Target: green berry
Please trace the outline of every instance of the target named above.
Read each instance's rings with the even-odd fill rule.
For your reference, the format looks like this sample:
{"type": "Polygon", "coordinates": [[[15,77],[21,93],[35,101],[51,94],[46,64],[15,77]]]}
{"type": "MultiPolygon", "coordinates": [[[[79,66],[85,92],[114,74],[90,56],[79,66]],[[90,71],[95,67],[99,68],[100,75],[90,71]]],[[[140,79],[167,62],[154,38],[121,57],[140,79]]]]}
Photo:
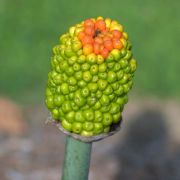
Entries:
{"type": "Polygon", "coordinates": [[[102,79],[106,80],[107,78],[107,73],[105,72],[101,72],[103,73],[99,73],[98,75],[100,79],[102,79]]]}
{"type": "Polygon", "coordinates": [[[122,70],[121,70],[116,73],[118,81],[119,80],[121,80],[123,76],[123,74],[124,74],[122,70]]]}
{"type": "Polygon", "coordinates": [[[116,73],[112,71],[109,71],[108,74],[107,81],[110,83],[112,83],[116,81],[117,79],[116,73]]]}
{"type": "Polygon", "coordinates": [[[85,63],[86,59],[86,56],[85,55],[81,55],[77,58],[77,62],[80,64],[81,64],[85,63]]]}
{"type": "Polygon", "coordinates": [[[80,41],[76,41],[75,42],[74,41],[72,45],[72,49],[75,53],[76,52],[82,48],[82,45],[80,41]]]}
{"type": "Polygon", "coordinates": [[[99,67],[99,72],[106,72],[107,68],[107,66],[104,62],[103,64],[100,64],[99,67]]]}
{"type": "Polygon", "coordinates": [[[75,117],[75,112],[73,111],[71,111],[66,114],[66,118],[68,121],[68,122],[72,123],[74,121],[75,117]]]}
{"type": "Polygon", "coordinates": [[[75,120],[78,122],[85,122],[85,119],[82,112],[81,111],[77,111],[75,115],[75,120]]]}
{"type": "Polygon", "coordinates": [[[81,137],[82,136],[88,137],[93,136],[93,132],[91,131],[87,131],[83,130],[81,133],[81,137]]]}
{"type": "Polygon", "coordinates": [[[91,122],[84,122],[83,125],[83,129],[87,131],[92,131],[94,127],[93,123],[91,122]]]}
{"type": "Polygon", "coordinates": [[[103,132],[103,127],[102,123],[94,123],[93,135],[94,133],[96,135],[97,133],[97,135],[103,132]]]}
{"type": "Polygon", "coordinates": [[[85,87],[87,84],[84,80],[80,80],[79,82],[78,80],[78,86],[81,88],[85,87]]]}
{"type": "Polygon", "coordinates": [[[59,118],[59,113],[58,109],[53,109],[52,112],[52,116],[54,120],[55,118],[55,120],[59,118]]]}
{"type": "Polygon", "coordinates": [[[74,71],[76,71],[76,72],[80,70],[80,65],[77,63],[76,62],[73,66],[74,71]]]}
{"type": "Polygon", "coordinates": [[[90,93],[88,88],[86,87],[84,87],[81,91],[82,96],[85,97],[89,96],[89,92],[90,93]]]}
{"type": "Polygon", "coordinates": [[[111,106],[110,113],[113,114],[118,113],[120,110],[119,105],[116,103],[112,103],[111,106]]]}
{"type": "Polygon", "coordinates": [[[91,92],[95,93],[96,91],[97,93],[98,87],[97,83],[90,83],[88,84],[88,88],[91,92]]]}
{"type": "Polygon", "coordinates": [[[96,97],[92,96],[90,97],[88,97],[87,100],[87,104],[90,106],[94,106],[97,100],[96,97]]]}
{"type": "Polygon", "coordinates": [[[103,93],[106,95],[109,95],[113,93],[113,89],[109,84],[104,91],[103,93]]]}
{"type": "Polygon", "coordinates": [[[73,57],[68,58],[68,63],[70,66],[74,64],[77,60],[77,57],[75,56],[71,56],[73,57]]]}
{"type": "Polygon", "coordinates": [[[81,106],[85,105],[86,101],[82,95],[78,93],[76,93],[74,98],[74,102],[75,102],[77,106],[81,107],[81,106]]]}
{"type": "Polygon", "coordinates": [[[96,97],[99,98],[102,96],[102,91],[100,90],[99,89],[96,93],[96,97]]]}
{"type": "Polygon", "coordinates": [[[110,130],[110,126],[106,126],[108,127],[105,127],[103,131],[104,133],[108,133],[110,130]]]}
{"type": "Polygon", "coordinates": [[[82,64],[81,67],[82,71],[86,71],[90,69],[90,64],[86,63],[82,64]]]}
{"type": "Polygon", "coordinates": [[[55,95],[54,98],[54,104],[57,106],[61,106],[63,103],[65,99],[63,95],[55,95]]]}
{"type": "Polygon", "coordinates": [[[111,52],[111,53],[116,61],[119,60],[119,59],[121,55],[120,56],[120,51],[117,49],[113,49],[111,52]]]}
{"type": "Polygon", "coordinates": [[[72,131],[75,133],[80,134],[82,130],[82,124],[79,122],[74,122],[72,125],[72,131]]]}
{"type": "Polygon", "coordinates": [[[77,86],[69,86],[69,91],[72,92],[76,91],[77,90],[77,86]]]}
{"type": "Polygon", "coordinates": [[[62,110],[65,114],[66,113],[72,110],[70,101],[64,101],[62,105],[62,110]]]}
{"type": "Polygon", "coordinates": [[[64,95],[69,93],[69,87],[67,83],[63,83],[61,86],[61,91],[64,95]]]}
{"type": "Polygon", "coordinates": [[[98,86],[100,90],[104,90],[107,86],[107,84],[108,84],[106,80],[99,79],[97,83],[98,83],[98,86]]]}
{"type": "Polygon", "coordinates": [[[67,68],[68,70],[68,63],[65,61],[64,61],[60,64],[60,69],[64,72],[67,68]]]}
{"type": "Polygon", "coordinates": [[[121,116],[121,112],[117,112],[119,113],[113,114],[113,123],[118,123],[120,120],[121,116]]]}
{"type": "Polygon", "coordinates": [[[99,65],[95,64],[93,65],[92,65],[90,69],[90,73],[93,75],[96,75],[98,72],[98,66],[99,65]]]}
{"type": "Polygon", "coordinates": [[[95,111],[95,117],[94,121],[97,122],[102,122],[103,118],[103,115],[101,111],[95,111]]]}
{"type": "Polygon", "coordinates": [[[77,80],[81,80],[83,75],[82,71],[77,71],[79,72],[75,72],[75,77],[77,80]]]}
{"type": "Polygon", "coordinates": [[[54,106],[54,101],[53,96],[49,96],[45,99],[47,100],[45,101],[48,108],[48,109],[52,109],[54,106]]]}
{"type": "Polygon", "coordinates": [[[93,121],[94,119],[94,112],[90,109],[86,110],[83,112],[83,114],[84,118],[88,121],[93,121]]]}
{"type": "Polygon", "coordinates": [[[102,113],[109,112],[111,107],[110,105],[104,105],[106,106],[102,106],[100,110],[102,113]]]}
{"type": "Polygon", "coordinates": [[[97,110],[101,108],[101,103],[98,101],[97,101],[92,108],[95,110],[97,110]]]}
{"type": "Polygon", "coordinates": [[[87,62],[90,64],[95,64],[96,62],[96,56],[93,52],[92,54],[87,55],[87,62]]]}
{"type": "Polygon", "coordinates": [[[109,113],[104,113],[103,118],[103,124],[106,126],[112,125],[111,124],[113,120],[112,115],[109,113]]]}
{"type": "Polygon", "coordinates": [[[92,78],[92,76],[90,72],[89,71],[85,71],[84,73],[83,71],[83,80],[87,82],[90,82],[92,78]]]}
{"type": "Polygon", "coordinates": [[[122,68],[126,68],[128,65],[128,61],[125,59],[121,59],[121,61],[119,62],[122,68]]]}
{"type": "Polygon", "coordinates": [[[72,130],[72,124],[67,121],[68,120],[63,119],[62,122],[62,126],[65,130],[70,131],[72,130]]]}
{"type": "Polygon", "coordinates": [[[102,64],[104,62],[104,58],[100,55],[97,55],[97,64],[102,64]]]}
{"type": "Polygon", "coordinates": [[[108,96],[103,94],[101,98],[100,99],[100,103],[104,106],[109,105],[110,101],[109,97],[108,96]]]}
{"type": "Polygon", "coordinates": [[[68,81],[69,85],[73,86],[77,84],[77,80],[73,77],[69,77],[68,81]]]}

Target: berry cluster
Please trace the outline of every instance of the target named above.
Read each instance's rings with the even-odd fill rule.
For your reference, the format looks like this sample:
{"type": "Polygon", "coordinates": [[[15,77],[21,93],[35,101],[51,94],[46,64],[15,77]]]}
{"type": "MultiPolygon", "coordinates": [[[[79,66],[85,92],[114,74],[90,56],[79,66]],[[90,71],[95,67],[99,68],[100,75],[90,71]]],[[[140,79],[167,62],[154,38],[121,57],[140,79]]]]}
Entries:
{"type": "Polygon", "coordinates": [[[95,19],[88,19],[79,24],[70,28],[68,33],[65,34],[60,37],[60,43],[53,48],[53,55],[51,59],[51,70],[48,75],[48,79],[46,91],[46,105],[51,112],[54,119],[60,121],[65,130],[84,136],[91,136],[109,132],[111,128],[112,124],[116,124],[120,121],[121,115],[125,104],[128,100],[127,95],[132,86],[132,80],[136,67],[136,60],[132,58],[131,45],[128,39],[127,33],[123,32],[122,26],[115,21],[110,20],[109,18],[105,19],[101,17],[95,19]]]}
{"type": "Polygon", "coordinates": [[[94,19],[89,19],[85,20],[83,26],[85,27],[84,28],[80,33],[79,31],[78,38],[80,39],[83,46],[83,52],[86,56],[87,55],[94,52],[97,56],[98,54],[102,55],[105,59],[108,56],[109,52],[113,50],[114,49],[122,49],[123,47],[123,43],[125,39],[126,37],[127,39],[127,34],[125,33],[123,34],[122,30],[123,30],[121,25],[116,22],[118,21],[112,21],[109,19],[104,19],[100,18],[96,20],[94,19]],[[106,25],[107,23],[107,27],[106,25]]]}

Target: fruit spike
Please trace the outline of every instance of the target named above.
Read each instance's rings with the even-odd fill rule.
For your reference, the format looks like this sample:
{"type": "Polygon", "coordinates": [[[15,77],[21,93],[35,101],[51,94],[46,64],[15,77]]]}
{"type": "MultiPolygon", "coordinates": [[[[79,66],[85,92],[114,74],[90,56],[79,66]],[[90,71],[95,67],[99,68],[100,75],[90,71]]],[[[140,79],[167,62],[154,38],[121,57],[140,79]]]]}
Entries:
{"type": "Polygon", "coordinates": [[[49,72],[46,90],[46,104],[51,113],[53,118],[61,123],[62,127],[68,131],[83,136],[92,136],[110,132],[112,125],[120,121],[123,109],[128,100],[127,94],[132,87],[133,82],[132,81],[136,67],[136,60],[133,58],[131,48],[131,43],[129,42],[127,33],[123,31],[123,27],[116,21],[109,18],[103,19],[101,16],[96,19],[90,18],[74,26],[70,27],[69,31],[60,37],[60,43],[53,48],[53,54],[51,60],[51,71],[49,72]]]}

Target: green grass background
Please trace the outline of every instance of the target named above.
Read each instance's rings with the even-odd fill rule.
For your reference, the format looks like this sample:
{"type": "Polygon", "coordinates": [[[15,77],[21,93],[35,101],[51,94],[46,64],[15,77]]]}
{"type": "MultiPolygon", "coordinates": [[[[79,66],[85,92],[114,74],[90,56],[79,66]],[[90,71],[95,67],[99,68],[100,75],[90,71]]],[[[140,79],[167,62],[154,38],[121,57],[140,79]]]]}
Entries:
{"type": "Polygon", "coordinates": [[[138,62],[138,69],[135,75],[135,80],[133,92],[139,96],[146,95],[152,95],[162,97],[171,97],[180,98],[180,85],[179,81],[180,73],[180,14],[179,10],[180,4],[180,0],[123,0],[93,0],[89,1],[81,0],[19,0],[0,0],[0,95],[8,96],[20,102],[32,103],[42,102],[44,97],[44,90],[47,78],[47,74],[50,68],[50,62],[51,50],[54,45],[58,43],[59,35],[67,31],[68,27],[89,17],[103,16],[118,20],[125,26],[125,30],[129,33],[130,38],[133,44],[133,49],[134,55],[138,62]]]}

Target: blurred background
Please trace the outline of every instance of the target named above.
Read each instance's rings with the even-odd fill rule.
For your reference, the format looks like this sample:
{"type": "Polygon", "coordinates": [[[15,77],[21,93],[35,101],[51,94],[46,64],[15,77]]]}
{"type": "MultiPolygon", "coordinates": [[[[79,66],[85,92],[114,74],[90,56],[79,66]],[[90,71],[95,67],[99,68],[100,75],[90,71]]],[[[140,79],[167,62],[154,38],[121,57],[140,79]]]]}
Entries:
{"type": "Polygon", "coordinates": [[[180,0],[143,0],[128,0],[124,1],[116,0],[90,0],[92,1],[78,0],[74,1],[70,0],[37,0],[26,1],[20,0],[0,0],[0,163],[0,180],[57,180],[61,175],[64,152],[64,135],[58,131],[56,127],[45,125],[48,114],[47,110],[44,104],[44,92],[47,79],[47,74],[50,69],[50,60],[52,47],[58,43],[59,35],[67,31],[68,27],[87,18],[100,16],[107,17],[117,20],[124,25],[125,29],[129,34],[133,47],[133,53],[138,62],[138,67],[135,76],[133,89],[129,96],[130,100],[125,109],[123,116],[124,121],[120,132],[110,138],[94,144],[90,172],[90,179],[95,180],[118,180],[122,179],[131,180],[180,180],[180,130],[177,128],[180,127],[180,88],[179,77],[180,61],[179,59],[180,25],[179,21],[180,17],[180,0]]]}

